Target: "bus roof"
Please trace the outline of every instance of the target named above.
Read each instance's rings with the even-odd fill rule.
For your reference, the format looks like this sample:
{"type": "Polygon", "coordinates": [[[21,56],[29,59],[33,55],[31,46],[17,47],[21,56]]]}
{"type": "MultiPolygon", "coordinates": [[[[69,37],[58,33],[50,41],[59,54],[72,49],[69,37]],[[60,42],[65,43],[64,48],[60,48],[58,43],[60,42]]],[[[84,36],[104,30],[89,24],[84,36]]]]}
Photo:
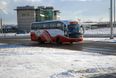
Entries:
{"type": "Polygon", "coordinates": [[[50,21],[47,21],[35,22],[32,23],[44,23],[57,22],[61,22],[65,24],[66,25],[67,25],[72,21],[74,20],[48,20],[50,21]]]}

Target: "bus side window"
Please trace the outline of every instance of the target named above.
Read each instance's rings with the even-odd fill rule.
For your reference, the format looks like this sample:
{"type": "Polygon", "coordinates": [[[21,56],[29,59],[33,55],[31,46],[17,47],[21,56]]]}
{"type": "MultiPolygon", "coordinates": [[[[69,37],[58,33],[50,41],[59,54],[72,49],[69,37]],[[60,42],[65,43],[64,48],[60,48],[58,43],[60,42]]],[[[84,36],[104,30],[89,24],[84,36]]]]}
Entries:
{"type": "Polygon", "coordinates": [[[37,23],[36,28],[37,29],[39,29],[39,23],[37,23]]]}
{"type": "Polygon", "coordinates": [[[49,27],[51,30],[54,26],[54,24],[52,23],[51,24],[50,22],[49,27]]]}
{"type": "Polygon", "coordinates": [[[58,28],[60,28],[61,24],[59,23],[57,23],[56,26],[58,28]]]}
{"type": "Polygon", "coordinates": [[[47,23],[47,24],[46,28],[49,29],[50,27],[50,23],[47,23]]]}
{"type": "Polygon", "coordinates": [[[38,22],[37,29],[40,29],[40,24],[38,22]]]}
{"type": "Polygon", "coordinates": [[[63,30],[63,24],[59,22],[56,24],[56,27],[62,30],[63,30]]]}
{"type": "Polygon", "coordinates": [[[42,29],[45,29],[46,28],[46,24],[43,24],[42,29]]]}
{"type": "Polygon", "coordinates": [[[32,26],[32,29],[35,30],[37,29],[36,23],[35,22],[32,26]]]}

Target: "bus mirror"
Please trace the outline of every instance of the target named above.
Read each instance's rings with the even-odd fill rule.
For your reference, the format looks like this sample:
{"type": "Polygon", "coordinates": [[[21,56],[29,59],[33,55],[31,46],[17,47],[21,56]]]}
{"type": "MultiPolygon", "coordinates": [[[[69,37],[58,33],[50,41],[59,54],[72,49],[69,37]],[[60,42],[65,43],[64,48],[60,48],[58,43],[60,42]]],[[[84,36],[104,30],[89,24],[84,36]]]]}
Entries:
{"type": "Polygon", "coordinates": [[[81,24],[80,29],[80,31],[83,35],[85,32],[85,30],[83,26],[81,24]]]}

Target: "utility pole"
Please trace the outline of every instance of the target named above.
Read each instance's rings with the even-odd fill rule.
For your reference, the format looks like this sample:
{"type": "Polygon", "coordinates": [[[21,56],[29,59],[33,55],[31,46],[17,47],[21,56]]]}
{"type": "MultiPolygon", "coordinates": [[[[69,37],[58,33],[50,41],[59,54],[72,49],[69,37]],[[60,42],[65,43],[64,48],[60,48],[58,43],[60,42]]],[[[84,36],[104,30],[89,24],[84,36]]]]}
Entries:
{"type": "Polygon", "coordinates": [[[4,36],[3,26],[3,22],[2,13],[2,9],[0,9],[1,13],[0,18],[0,23],[2,36],[4,36]]]}
{"type": "MultiPolygon", "coordinates": [[[[1,33],[2,31],[2,15],[1,13],[0,20],[0,24],[1,28],[0,26],[1,29],[1,33]]],[[[0,10],[1,12],[1,8],[0,10]]]]}
{"type": "Polygon", "coordinates": [[[114,27],[115,25],[115,0],[114,1],[114,27]]]}
{"type": "Polygon", "coordinates": [[[113,27],[112,14],[112,0],[110,0],[110,26],[111,28],[110,39],[113,39],[113,27]]]}
{"type": "Polygon", "coordinates": [[[0,25],[2,29],[2,17],[0,20],[0,25]]]}

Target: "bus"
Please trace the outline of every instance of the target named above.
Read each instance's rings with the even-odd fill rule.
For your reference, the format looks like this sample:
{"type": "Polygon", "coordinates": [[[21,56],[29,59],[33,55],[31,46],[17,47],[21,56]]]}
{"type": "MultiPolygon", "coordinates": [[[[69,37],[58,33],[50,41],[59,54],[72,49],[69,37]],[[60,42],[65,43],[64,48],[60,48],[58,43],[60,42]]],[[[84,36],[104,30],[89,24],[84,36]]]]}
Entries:
{"type": "Polygon", "coordinates": [[[36,41],[40,43],[46,43],[44,42],[53,43],[55,42],[59,44],[67,42],[71,43],[76,42],[82,42],[83,40],[82,29],[79,27],[81,27],[78,23],[77,21],[63,20],[51,20],[51,21],[35,22],[34,21],[31,25],[31,34],[30,32],[31,39],[32,41],[36,41]]]}

